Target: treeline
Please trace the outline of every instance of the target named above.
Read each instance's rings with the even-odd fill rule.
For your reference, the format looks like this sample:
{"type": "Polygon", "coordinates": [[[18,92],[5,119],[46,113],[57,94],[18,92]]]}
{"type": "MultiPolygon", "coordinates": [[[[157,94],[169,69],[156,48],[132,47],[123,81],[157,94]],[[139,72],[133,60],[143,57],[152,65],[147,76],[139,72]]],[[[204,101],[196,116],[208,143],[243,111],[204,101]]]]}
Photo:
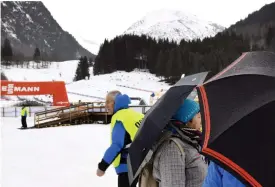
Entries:
{"type": "MultiPolygon", "coordinates": [[[[101,46],[98,55],[95,60],[94,71],[95,75],[114,72],[114,71],[119,70],[131,71],[136,68],[147,69],[151,72],[162,78],[168,82],[173,83],[180,78],[182,74],[191,74],[204,71],[210,71],[210,76],[215,74],[228,65],[237,58],[244,52],[249,51],[262,50],[265,48],[259,48],[256,44],[254,45],[246,38],[236,34],[233,32],[224,32],[222,33],[218,33],[214,38],[206,38],[202,40],[187,41],[183,40],[178,44],[164,40],[156,40],[150,37],[146,36],[125,35],[117,37],[110,41],[106,40],[104,42],[101,46]]],[[[274,34],[273,31],[266,34],[266,41],[274,41],[274,34]]]]}
{"type": "Polygon", "coordinates": [[[126,35],[122,35],[124,36],[119,36],[110,41],[106,40],[104,42],[101,46],[98,54],[95,60],[94,71],[95,75],[99,74],[110,73],[114,71],[119,70],[132,71],[134,68],[147,69],[154,71],[157,63],[157,58],[159,51],[164,50],[169,50],[177,47],[177,43],[170,42],[167,40],[160,40],[156,41],[156,40],[150,37],[143,35],[144,36],[126,35]]]}
{"type": "MultiPolygon", "coordinates": [[[[14,52],[14,51],[9,40],[9,39],[6,38],[3,43],[1,47],[1,64],[5,67],[9,67],[34,68],[48,68],[52,61],[53,62],[58,62],[63,60],[59,60],[58,56],[59,55],[54,53],[50,55],[48,54],[42,50],[42,51],[37,47],[35,48],[32,56],[24,56],[22,53],[18,52],[14,52]]],[[[89,61],[94,61],[94,58],[89,57],[89,61]]]]}
{"type": "Polygon", "coordinates": [[[7,39],[5,39],[2,47],[1,48],[1,62],[3,66],[9,66],[22,67],[31,68],[29,67],[36,68],[46,68],[52,63],[48,55],[47,57],[47,54],[40,52],[40,49],[35,47],[34,52],[32,57],[26,57],[22,54],[18,53],[14,53],[11,45],[9,40],[7,39]],[[30,63],[30,61],[34,61],[36,63],[30,63]]]}
{"type": "Polygon", "coordinates": [[[268,50],[275,51],[275,27],[271,27],[266,30],[261,39],[263,41],[261,45],[251,42],[251,39],[242,35],[238,35],[231,30],[218,33],[215,37],[207,38],[200,40],[187,41],[183,40],[178,44],[167,40],[156,40],[150,37],[146,36],[125,35],[117,37],[110,41],[106,40],[104,42],[101,46],[98,55],[95,60],[94,71],[95,75],[99,74],[110,73],[117,70],[131,71],[136,68],[143,69],[147,69],[168,82],[173,83],[180,78],[182,74],[187,75],[204,71],[209,71],[211,76],[217,73],[238,58],[242,53],[247,51],[268,50]]]}

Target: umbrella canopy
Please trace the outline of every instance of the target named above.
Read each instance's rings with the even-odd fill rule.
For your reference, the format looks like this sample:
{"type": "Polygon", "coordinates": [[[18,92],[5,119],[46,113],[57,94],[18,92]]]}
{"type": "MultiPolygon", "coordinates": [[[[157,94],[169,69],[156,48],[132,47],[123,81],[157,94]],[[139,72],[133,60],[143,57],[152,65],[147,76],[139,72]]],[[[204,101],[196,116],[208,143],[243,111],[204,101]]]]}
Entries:
{"type": "Polygon", "coordinates": [[[202,153],[231,173],[248,186],[275,186],[275,54],[271,52],[249,52],[244,54],[220,73],[202,85],[197,88],[199,97],[202,116],[203,130],[203,144],[202,153]]]}
{"type": "Polygon", "coordinates": [[[150,150],[155,142],[161,135],[163,130],[171,118],[175,113],[182,103],[182,102],[192,91],[198,84],[202,84],[206,77],[207,73],[203,72],[205,73],[201,73],[185,77],[181,79],[162,96],[151,108],[146,114],[134,139],[129,149],[129,154],[127,160],[129,173],[129,179],[131,184],[136,180],[140,172],[143,167],[150,159],[152,155],[152,151],[150,150]]]}

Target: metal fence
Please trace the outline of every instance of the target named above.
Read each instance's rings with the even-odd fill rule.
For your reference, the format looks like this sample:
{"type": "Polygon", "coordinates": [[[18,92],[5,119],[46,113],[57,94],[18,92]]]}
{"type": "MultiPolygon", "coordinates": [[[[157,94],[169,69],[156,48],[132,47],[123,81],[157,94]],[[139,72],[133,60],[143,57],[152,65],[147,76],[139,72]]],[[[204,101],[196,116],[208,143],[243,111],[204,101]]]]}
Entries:
{"type": "MultiPolygon", "coordinates": [[[[21,108],[23,107],[1,107],[0,110],[1,115],[0,116],[3,117],[16,117],[20,116],[21,108]]],[[[34,114],[39,111],[43,111],[55,108],[51,106],[47,107],[41,106],[36,106],[34,107],[28,107],[29,111],[29,112],[28,116],[30,117],[34,117],[34,114]]]]}
{"type": "MultiPolygon", "coordinates": [[[[1,107],[0,110],[0,117],[16,117],[20,116],[21,108],[22,107],[1,107]]],[[[55,108],[57,108],[58,107],[48,106],[36,106],[32,107],[28,107],[29,111],[28,117],[34,117],[34,114],[37,112],[48,110],[55,108]]],[[[143,105],[139,105],[141,106],[130,106],[130,108],[132,108],[136,111],[140,112],[145,113],[149,110],[151,106],[143,105]]]]}

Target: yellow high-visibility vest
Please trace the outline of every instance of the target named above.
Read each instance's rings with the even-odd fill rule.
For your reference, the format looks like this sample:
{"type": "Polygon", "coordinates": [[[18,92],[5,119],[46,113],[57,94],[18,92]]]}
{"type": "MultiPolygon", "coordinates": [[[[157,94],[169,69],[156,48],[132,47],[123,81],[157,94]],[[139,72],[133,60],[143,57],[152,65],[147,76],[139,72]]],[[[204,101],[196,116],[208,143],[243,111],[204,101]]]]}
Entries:
{"type": "MultiPolygon", "coordinates": [[[[116,123],[116,121],[121,121],[127,133],[130,135],[131,141],[133,141],[140,125],[142,120],[144,117],[145,116],[141,113],[137,112],[132,109],[128,108],[129,109],[122,109],[117,112],[112,116],[111,123],[111,144],[112,142],[112,132],[114,127],[116,123]]],[[[115,159],[112,164],[116,167],[120,164],[121,155],[119,154],[115,159]]]]}
{"type": "Polygon", "coordinates": [[[25,116],[25,112],[28,116],[28,110],[26,106],[25,108],[21,109],[21,116],[25,116]]]}

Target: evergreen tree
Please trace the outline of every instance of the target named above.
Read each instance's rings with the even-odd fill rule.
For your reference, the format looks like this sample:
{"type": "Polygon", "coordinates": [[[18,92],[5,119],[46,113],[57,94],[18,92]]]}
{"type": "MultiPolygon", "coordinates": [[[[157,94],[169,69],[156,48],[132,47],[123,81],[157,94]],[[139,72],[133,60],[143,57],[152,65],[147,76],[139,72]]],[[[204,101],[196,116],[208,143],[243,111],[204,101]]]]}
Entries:
{"type": "Polygon", "coordinates": [[[88,61],[89,67],[93,67],[94,63],[93,58],[91,56],[88,61]]]}
{"type": "Polygon", "coordinates": [[[169,78],[173,77],[174,73],[173,75],[173,70],[175,69],[174,65],[176,64],[175,61],[176,60],[175,57],[175,49],[172,49],[169,53],[169,58],[166,64],[166,68],[165,75],[168,79],[169,78]]]}
{"type": "Polygon", "coordinates": [[[85,55],[81,64],[81,70],[83,78],[86,79],[87,76],[87,79],[90,79],[89,66],[88,60],[86,56],[85,55]]]}
{"type": "Polygon", "coordinates": [[[78,81],[83,79],[83,78],[81,70],[81,63],[83,62],[83,58],[81,56],[80,58],[80,62],[79,60],[75,75],[74,80],[74,81],[78,81]]]}
{"type": "Polygon", "coordinates": [[[1,80],[8,80],[4,73],[2,71],[1,74],[1,80]]]}
{"type": "Polygon", "coordinates": [[[102,61],[103,56],[102,52],[103,54],[103,49],[104,45],[102,44],[100,47],[98,54],[95,59],[95,62],[93,68],[93,74],[96,75],[103,74],[104,72],[103,62],[102,61]]]}
{"type": "Polygon", "coordinates": [[[74,81],[77,81],[82,80],[87,78],[88,79],[90,78],[89,67],[88,60],[86,56],[82,57],[80,57],[80,60],[77,67],[75,76],[74,81]]]}
{"type": "Polygon", "coordinates": [[[173,74],[175,77],[180,78],[182,74],[184,71],[184,63],[182,57],[182,53],[180,49],[181,48],[176,48],[175,51],[175,64],[173,74]]]}
{"type": "Polygon", "coordinates": [[[266,35],[266,40],[265,38],[267,47],[270,47],[273,39],[275,38],[275,28],[273,28],[269,27],[266,35]]]}
{"type": "Polygon", "coordinates": [[[41,59],[41,55],[40,51],[38,47],[36,47],[34,51],[33,58],[33,59],[37,64],[37,69],[38,67],[38,63],[40,63],[41,59]]]}
{"type": "Polygon", "coordinates": [[[10,65],[12,60],[13,60],[13,51],[9,40],[6,38],[4,41],[4,43],[2,47],[1,48],[1,56],[3,60],[4,64],[3,62],[3,65],[10,65]]]}
{"type": "Polygon", "coordinates": [[[38,47],[36,47],[34,51],[33,60],[35,61],[39,61],[41,56],[40,51],[38,47]]]}
{"type": "Polygon", "coordinates": [[[156,76],[163,76],[165,72],[165,64],[166,64],[165,60],[166,60],[165,56],[165,52],[164,52],[161,50],[158,55],[157,62],[155,70],[156,72],[156,76]]]}

